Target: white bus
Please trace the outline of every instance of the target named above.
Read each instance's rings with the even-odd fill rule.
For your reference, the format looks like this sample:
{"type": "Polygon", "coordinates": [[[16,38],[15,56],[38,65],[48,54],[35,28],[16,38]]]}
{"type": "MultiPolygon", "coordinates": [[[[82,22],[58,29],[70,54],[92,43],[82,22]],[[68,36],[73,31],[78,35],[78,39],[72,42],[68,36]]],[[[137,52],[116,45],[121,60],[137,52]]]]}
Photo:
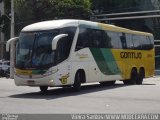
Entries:
{"type": "Polygon", "coordinates": [[[111,25],[81,20],[54,20],[52,21],[46,21],[37,23],[24,27],[21,32],[17,40],[16,47],[16,53],[14,75],[15,84],[18,86],[38,86],[42,92],[47,92],[48,87],[61,86],[72,86],[75,91],[79,91],[80,89],[81,83],[98,82],[102,84],[114,84],[116,80],[123,80],[125,84],[142,84],[143,78],[146,77],[150,77],[154,75],[154,56],[153,39],[153,35],[149,33],[135,31],[111,25]]]}

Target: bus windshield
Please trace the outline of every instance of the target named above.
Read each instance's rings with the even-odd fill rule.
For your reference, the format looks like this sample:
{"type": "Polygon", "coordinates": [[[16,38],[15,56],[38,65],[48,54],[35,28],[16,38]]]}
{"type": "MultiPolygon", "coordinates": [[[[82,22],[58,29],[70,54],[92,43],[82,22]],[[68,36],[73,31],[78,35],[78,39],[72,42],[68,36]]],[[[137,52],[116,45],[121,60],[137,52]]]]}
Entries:
{"type": "Polygon", "coordinates": [[[51,48],[52,41],[55,36],[59,34],[59,30],[51,30],[53,31],[37,32],[25,32],[20,34],[19,41],[17,45],[16,58],[16,67],[21,68],[32,68],[43,67],[47,67],[49,65],[54,64],[54,60],[55,54],[53,50],[52,52],[52,46],[51,48]]]}
{"type": "Polygon", "coordinates": [[[76,28],[77,27],[66,27],[62,28],[53,30],[46,31],[28,32],[24,32],[20,33],[19,39],[18,43],[16,47],[16,66],[17,68],[28,69],[45,69],[50,67],[63,61],[68,58],[73,40],[75,34],[76,28]],[[59,35],[60,34],[67,34],[68,36],[58,42],[57,50],[53,51],[52,48],[52,40],[53,40],[55,36],[59,35]]]}

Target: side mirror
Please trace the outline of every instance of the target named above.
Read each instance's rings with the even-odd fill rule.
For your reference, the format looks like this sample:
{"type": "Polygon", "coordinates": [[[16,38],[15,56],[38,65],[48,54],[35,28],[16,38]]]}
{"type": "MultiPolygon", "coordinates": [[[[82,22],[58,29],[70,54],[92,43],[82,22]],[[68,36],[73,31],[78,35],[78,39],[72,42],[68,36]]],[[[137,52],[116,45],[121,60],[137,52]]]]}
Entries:
{"type": "Polygon", "coordinates": [[[19,38],[20,37],[16,37],[9,39],[6,44],[6,51],[9,52],[10,44],[12,44],[16,42],[19,38]]]}
{"type": "Polygon", "coordinates": [[[62,34],[55,36],[53,40],[52,41],[52,50],[56,50],[57,46],[57,44],[60,39],[65,37],[69,35],[67,34],[62,34]]]}

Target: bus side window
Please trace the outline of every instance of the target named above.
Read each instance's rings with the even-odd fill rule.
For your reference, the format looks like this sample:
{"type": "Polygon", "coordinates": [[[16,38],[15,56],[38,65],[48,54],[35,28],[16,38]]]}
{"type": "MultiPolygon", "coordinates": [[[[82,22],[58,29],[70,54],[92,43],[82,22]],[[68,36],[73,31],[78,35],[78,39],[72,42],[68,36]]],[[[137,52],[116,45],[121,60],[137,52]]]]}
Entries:
{"type": "Polygon", "coordinates": [[[125,33],[122,33],[122,35],[120,37],[121,42],[122,46],[123,49],[127,49],[127,46],[125,33]]]}
{"type": "Polygon", "coordinates": [[[142,49],[147,50],[149,50],[153,48],[153,41],[152,43],[153,39],[151,40],[152,39],[148,36],[143,36],[142,49]]]}
{"type": "Polygon", "coordinates": [[[103,45],[104,43],[105,48],[112,48],[111,41],[111,36],[110,38],[107,32],[108,31],[105,31],[104,40],[103,45]]]}
{"type": "Polygon", "coordinates": [[[111,39],[111,44],[112,48],[119,49],[123,48],[122,47],[122,46],[120,39],[119,35],[120,36],[119,34],[121,33],[115,32],[108,32],[108,34],[111,39]]]}
{"type": "Polygon", "coordinates": [[[153,36],[148,37],[150,40],[151,46],[151,50],[154,46],[154,40],[153,36]]]}
{"type": "Polygon", "coordinates": [[[57,58],[56,62],[57,64],[63,61],[68,58],[70,51],[71,47],[74,37],[76,29],[76,27],[65,27],[67,28],[62,28],[60,32],[60,34],[68,34],[68,36],[63,38],[58,41],[57,46],[56,54],[57,58]]]}
{"type": "Polygon", "coordinates": [[[75,51],[77,51],[86,47],[88,47],[89,43],[89,38],[88,31],[90,31],[86,28],[84,28],[80,27],[79,30],[79,34],[77,39],[77,43],[76,46],[75,51]]]}
{"type": "Polygon", "coordinates": [[[60,32],[60,34],[68,34],[68,37],[65,38],[67,41],[65,48],[66,48],[66,53],[68,57],[71,49],[71,48],[74,37],[76,31],[76,27],[67,27],[63,28],[60,32]]]}
{"type": "Polygon", "coordinates": [[[134,47],[132,39],[132,35],[130,34],[126,34],[126,39],[127,49],[133,49],[134,47]]]}
{"type": "Polygon", "coordinates": [[[56,55],[56,59],[57,57],[56,62],[57,64],[61,62],[67,58],[66,49],[65,50],[66,46],[66,40],[67,42],[66,38],[63,38],[59,40],[57,44],[56,55]]]}
{"type": "Polygon", "coordinates": [[[91,32],[92,36],[89,37],[91,37],[91,41],[90,44],[91,42],[91,47],[98,48],[104,47],[103,46],[103,31],[101,30],[92,29],[91,32]]]}
{"type": "Polygon", "coordinates": [[[132,37],[133,41],[134,49],[140,50],[141,48],[142,50],[141,45],[141,39],[139,35],[133,35],[132,37]]]}
{"type": "Polygon", "coordinates": [[[142,47],[142,50],[147,50],[149,46],[147,46],[151,43],[150,42],[147,38],[146,36],[140,36],[141,43],[142,47]]]}
{"type": "Polygon", "coordinates": [[[150,41],[151,46],[151,50],[154,46],[154,40],[153,36],[147,36],[150,41]]]}
{"type": "Polygon", "coordinates": [[[153,39],[150,39],[152,38],[148,36],[144,37],[146,38],[146,49],[148,50],[152,49],[154,44],[153,43],[153,39]]]}

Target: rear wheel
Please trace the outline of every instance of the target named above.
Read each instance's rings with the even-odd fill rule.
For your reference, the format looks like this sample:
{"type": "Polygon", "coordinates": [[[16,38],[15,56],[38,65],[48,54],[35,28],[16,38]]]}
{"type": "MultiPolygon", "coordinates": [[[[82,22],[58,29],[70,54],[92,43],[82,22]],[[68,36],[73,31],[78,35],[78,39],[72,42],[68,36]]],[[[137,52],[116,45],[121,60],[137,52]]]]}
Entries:
{"type": "Polygon", "coordinates": [[[40,88],[41,92],[46,93],[48,89],[48,86],[40,86],[40,88]]]}
{"type": "Polygon", "coordinates": [[[124,80],[123,83],[127,85],[132,85],[136,84],[136,82],[138,78],[137,70],[136,69],[132,69],[131,74],[131,76],[129,80],[124,80]]]}
{"type": "Polygon", "coordinates": [[[136,79],[136,84],[141,85],[143,81],[143,79],[145,76],[145,71],[142,67],[142,69],[140,69],[139,74],[139,76],[137,80],[136,79]]]}

